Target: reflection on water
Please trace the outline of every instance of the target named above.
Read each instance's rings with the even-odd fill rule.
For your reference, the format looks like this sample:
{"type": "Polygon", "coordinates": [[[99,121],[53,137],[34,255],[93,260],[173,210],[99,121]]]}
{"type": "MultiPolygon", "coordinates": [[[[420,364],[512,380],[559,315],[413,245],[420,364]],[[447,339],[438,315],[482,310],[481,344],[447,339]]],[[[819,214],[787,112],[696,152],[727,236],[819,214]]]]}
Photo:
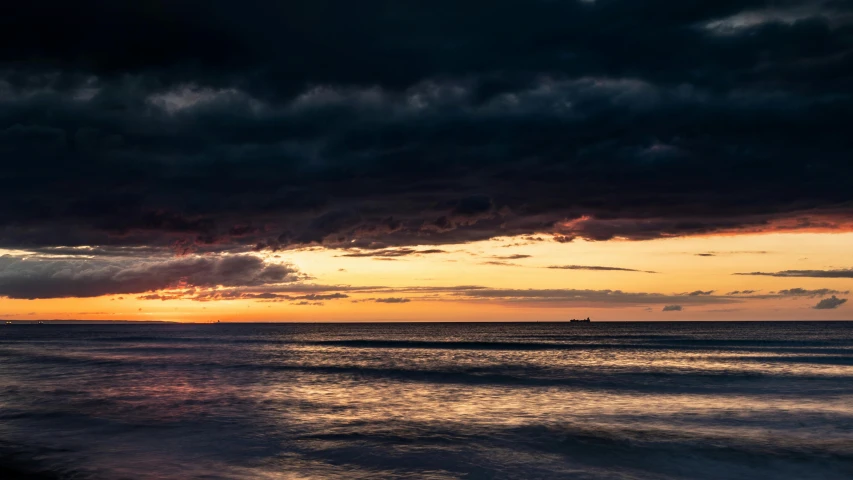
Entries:
{"type": "Polygon", "coordinates": [[[0,330],[0,465],[74,479],[235,478],[305,479],[318,478],[714,478],[853,478],[853,323],[536,324],[306,325],[190,325],[15,326],[0,330]]]}

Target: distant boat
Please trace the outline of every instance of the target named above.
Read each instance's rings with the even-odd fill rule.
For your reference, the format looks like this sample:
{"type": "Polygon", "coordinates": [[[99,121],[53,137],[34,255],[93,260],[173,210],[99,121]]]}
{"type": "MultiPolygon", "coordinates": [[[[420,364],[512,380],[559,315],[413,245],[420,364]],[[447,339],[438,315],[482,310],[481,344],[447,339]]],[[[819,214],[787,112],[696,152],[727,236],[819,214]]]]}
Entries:
{"type": "Polygon", "coordinates": [[[588,317],[585,319],[572,319],[571,318],[570,323],[590,323],[591,321],[592,320],[588,317]]]}

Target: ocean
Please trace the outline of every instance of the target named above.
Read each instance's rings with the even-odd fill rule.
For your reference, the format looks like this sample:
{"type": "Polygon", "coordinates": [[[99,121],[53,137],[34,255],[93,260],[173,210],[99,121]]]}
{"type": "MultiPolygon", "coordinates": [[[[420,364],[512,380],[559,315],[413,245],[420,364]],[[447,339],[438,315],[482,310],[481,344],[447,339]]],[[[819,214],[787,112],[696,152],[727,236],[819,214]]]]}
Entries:
{"type": "Polygon", "coordinates": [[[399,479],[853,479],[853,322],[663,323],[318,324],[118,325],[0,325],[0,477],[7,479],[399,479]]]}

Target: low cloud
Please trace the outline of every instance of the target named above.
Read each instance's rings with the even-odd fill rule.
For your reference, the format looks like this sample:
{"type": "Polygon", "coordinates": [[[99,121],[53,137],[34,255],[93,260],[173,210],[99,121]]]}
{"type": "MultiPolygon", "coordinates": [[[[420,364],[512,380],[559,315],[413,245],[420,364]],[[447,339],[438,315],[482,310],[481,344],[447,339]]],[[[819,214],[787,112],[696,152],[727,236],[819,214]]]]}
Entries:
{"type": "Polygon", "coordinates": [[[411,301],[411,300],[407,298],[395,297],[391,297],[389,298],[377,298],[373,300],[377,303],[407,303],[411,301]]]}
{"type": "Polygon", "coordinates": [[[419,250],[408,248],[396,248],[392,249],[384,249],[373,251],[361,251],[343,254],[342,257],[376,257],[380,258],[397,257],[413,255],[435,254],[440,253],[446,253],[446,251],[441,249],[433,249],[419,250]]]}
{"type": "Polygon", "coordinates": [[[712,252],[708,252],[696,253],[695,256],[708,257],[712,257],[722,255],[735,255],[740,254],[757,255],[770,253],[766,251],[714,251],[712,252]]]}
{"type": "Polygon", "coordinates": [[[502,301],[512,303],[531,303],[546,304],[575,303],[629,305],[637,305],[660,304],[671,302],[702,304],[734,303],[739,300],[716,296],[686,296],[682,294],[670,294],[643,292],[626,292],[619,290],[545,289],[497,289],[482,288],[476,289],[452,291],[448,289],[447,294],[472,301],[476,299],[502,301]]]}
{"type": "Polygon", "coordinates": [[[655,273],[659,273],[654,271],[647,271],[620,267],[600,266],[572,265],[552,265],[545,268],[551,269],[574,270],[604,271],[621,271],[628,272],[655,273]]]}
{"type": "Polygon", "coordinates": [[[682,311],[683,307],[680,305],[668,305],[663,307],[662,311],[664,312],[675,311],[682,311]]]}
{"type": "Polygon", "coordinates": [[[793,297],[802,296],[813,297],[840,294],[848,294],[850,291],[842,291],[826,288],[810,290],[801,288],[793,288],[791,289],[780,290],[775,294],[785,296],[795,296],[793,297]]]}
{"type": "Polygon", "coordinates": [[[677,311],[686,307],[733,304],[754,300],[824,296],[845,294],[850,292],[825,288],[813,289],[793,288],[756,295],[757,290],[738,290],[718,295],[712,290],[701,290],[679,293],[638,292],[604,289],[600,290],[584,289],[505,289],[471,285],[389,287],[380,286],[323,285],[294,281],[290,283],[222,286],[214,289],[201,285],[192,286],[188,285],[142,295],[136,298],[151,300],[191,300],[203,302],[235,300],[253,300],[263,302],[312,302],[348,299],[355,303],[369,302],[384,303],[406,303],[410,301],[493,302],[498,304],[549,307],[588,305],[604,307],[636,306],[659,308],[666,304],[666,311],[677,311]],[[353,295],[366,298],[351,299],[353,295]]]}
{"type": "Polygon", "coordinates": [[[520,259],[531,258],[531,255],[521,254],[515,254],[511,255],[495,255],[491,257],[494,258],[502,260],[516,260],[520,259]]]}
{"type": "MultiPolygon", "coordinates": [[[[155,294],[144,296],[148,299],[172,300],[187,299],[205,302],[209,301],[232,300],[255,300],[267,302],[274,302],[323,301],[350,298],[350,296],[339,292],[329,293],[313,293],[302,295],[295,295],[278,293],[266,291],[264,292],[258,292],[244,291],[244,289],[233,289],[229,290],[210,290],[198,292],[194,290],[179,292],[155,294]]],[[[144,297],[137,297],[141,299],[144,297]]]]}
{"type": "Polygon", "coordinates": [[[759,290],[751,289],[741,290],[737,290],[726,293],[727,296],[739,296],[740,298],[759,299],[775,299],[788,297],[792,298],[801,297],[814,297],[838,294],[848,294],[850,290],[838,290],[827,288],[814,289],[796,288],[778,290],[763,294],[758,294],[759,290]]]}
{"type": "Polygon", "coordinates": [[[822,299],[812,308],[821,310],[824,309],[836,309],[841,305],[847,302],[847,299],[842,299],[837,297],[834,295],[829,298],[822,299]]]}
{"type": "Polygon", "coordinates": [[[303,302],[318,302],[330,300],[335,300],[349,298],[349,295],[340,293],[322,294],[311,294],[298,296],[284,295],[269,293],[253,294],[245,293],[236,298],[243,299],[254,299],[277,302],[278,301],[303,302]]]}
{"type": "Polygon", "coordinates": [[[266,263],[263,259],[250,255],[208,256],[196,256],[178,257],[148,261],[72,259],[52,260],[5,255],[0,257],[0,296],[21,299],[58,298],[67,297],[92,297],[111,294],[132,294],[179,287],[193,287],[208,288],[220,286],[228,287],[269,285],[296,281],[303,278],[292,265],[266,263]]]}
{"type": "Polygon", "coordinates": [[[734,275],[753,276],[791,277],[829,278],[853,278],[853,268],[849,269],[821,270],[787,270],[776,272],[760,272],[734,273],[734,275]]]}
{"type": "Polygon", "coordinates": [[[353,300],[353,303],[358,303],[371,302],[375,303],[396,304],[408,303],[412,300],[408,298],[398,297],[387,297],[385,298],[370,298],[358,300],[353,300]]]}

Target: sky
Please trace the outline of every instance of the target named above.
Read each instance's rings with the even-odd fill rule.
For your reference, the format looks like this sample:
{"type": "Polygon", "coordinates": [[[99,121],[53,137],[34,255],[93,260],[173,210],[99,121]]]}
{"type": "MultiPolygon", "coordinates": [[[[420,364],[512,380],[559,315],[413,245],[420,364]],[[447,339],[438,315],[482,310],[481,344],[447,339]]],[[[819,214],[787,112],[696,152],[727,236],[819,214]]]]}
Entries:
{"type": "Polygon", "coordinates": [[[0,16],[0,319],[39,319],[217,321],[393,321],[684,320],[852,319],[853,265],[853,3],[844,0],[758,1],[569,0],[415,1],[175,1],[31,0],[0,16]]]}

